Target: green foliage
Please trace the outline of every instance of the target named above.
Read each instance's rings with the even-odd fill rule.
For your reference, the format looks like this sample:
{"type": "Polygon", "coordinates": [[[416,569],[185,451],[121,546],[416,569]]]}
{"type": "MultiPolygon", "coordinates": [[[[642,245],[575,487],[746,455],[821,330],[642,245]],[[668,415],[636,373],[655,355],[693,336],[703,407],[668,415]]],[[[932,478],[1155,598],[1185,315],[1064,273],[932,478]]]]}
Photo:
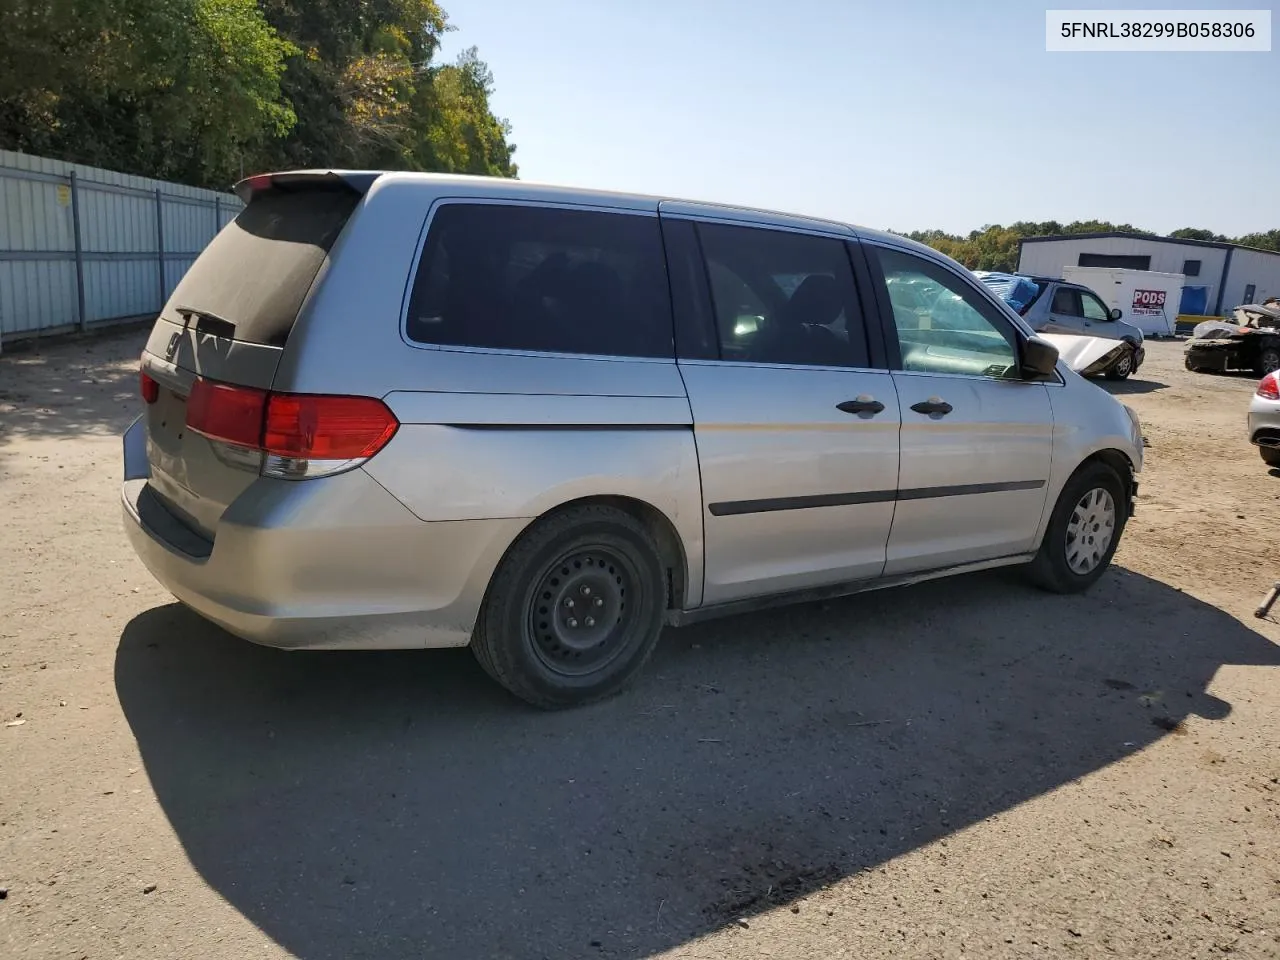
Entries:
{"type": "Polygon", "coordinates": [[[394,167],[516,176],[509,126],[491,112],[492,74],[471,48],[452,64],[432,64],[449,22],[436,0],[4,0],[0,5],[0,147],[221,189],[249,172],[292,167],[394,167]]]}
{"type": "MultiPolygon", "coordinates": [[[[1012,271],[1017,269],[1020,240],[1028,237],[1110,232],[1129,233],[1155,237],[1159,234],[1126,224],[1114,224],[1104,221],[1091,220],[1074,222],[1064,225],[1056,221],[1036,222],[1019,221],[1009,226],[990,225],[971,232],[965,237],[936,230],[909,232],[905,236],[934,248],[973,270],[1012,271]]],[[[1199,228],[1181,228],[1168,235],[1175,238],[1229,242],[1280,252],[1280,229],[1233,239],[1199,228]]]]}

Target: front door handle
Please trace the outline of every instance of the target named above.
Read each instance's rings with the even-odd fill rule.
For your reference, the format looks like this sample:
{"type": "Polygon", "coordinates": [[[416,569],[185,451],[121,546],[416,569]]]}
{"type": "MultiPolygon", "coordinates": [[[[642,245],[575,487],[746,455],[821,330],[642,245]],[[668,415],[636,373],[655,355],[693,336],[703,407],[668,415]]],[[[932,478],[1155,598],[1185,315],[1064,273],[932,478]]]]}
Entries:
{"type": "Polygon", "coordinates": [[[933,397],[926,401],[922,401],[912,405],[910,409],[918,413],[933,416],[944,416],[952,412],[953,408],[950,404],[937,397],[933,397]]]}
{"type": "Polygon", "coordinates": [[[869,395],[861,395],[855,399],[839,403],[837,407],[840,411],[851,414],[877,414],[883,412],[886,406],[869,395]]]}

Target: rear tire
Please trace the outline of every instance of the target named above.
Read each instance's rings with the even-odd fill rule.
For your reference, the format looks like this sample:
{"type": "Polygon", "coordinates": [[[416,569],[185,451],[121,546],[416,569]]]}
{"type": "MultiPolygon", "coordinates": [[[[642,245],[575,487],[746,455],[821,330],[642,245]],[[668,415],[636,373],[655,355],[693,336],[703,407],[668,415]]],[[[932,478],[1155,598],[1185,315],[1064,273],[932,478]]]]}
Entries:
{"type": "Polygon", "coordinates": [[[1280,448],[1258,446],[1258,449],[1262,460],[1270,467],[1280,467],[1280,448]]]}
{"type": "Polygon", "coordinates": [[[1124,483],[1115,469],[1102,462],[1094,461],[1084,465],[1069,479],[1056,504],[1037,556],[1028,567],[1028,574],[1036,585],[1050,592],[1065,594],[1082,592],[1092,586],[1107,569],[1115,552],[1127,519],[1128,507],[1124,483]]]}
{"type": "Polygon", "coordinates": [[[1280,370],[1280,350],[1274,347],[1268,347],[1259,352],[1254,371],[1259,377],[1280,370]]]}
{"type": "Polygon", "coordinates": [[[472,651],[486,672],[520,699],[543,709],[564,708],[602,699],[619,691],[639,672],[655,647],[663,627],[667,601],[666,580],[658,549],[643,523],[612,506],[586,505],[570,508],[536,522],[517,541],[500,564],[491,583],[471,640],[472,651]]]}

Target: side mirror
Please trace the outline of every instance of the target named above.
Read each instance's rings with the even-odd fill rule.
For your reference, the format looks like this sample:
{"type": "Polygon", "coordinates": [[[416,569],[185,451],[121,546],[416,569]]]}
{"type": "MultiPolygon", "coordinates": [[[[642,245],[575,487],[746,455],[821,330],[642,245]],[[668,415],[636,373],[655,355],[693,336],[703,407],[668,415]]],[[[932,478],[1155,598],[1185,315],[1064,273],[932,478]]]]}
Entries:
{"type": "Polygon", "coordinates": [[[1023,379],[1032,380],[1052,377],[1055,373],[1059,355],[1057,348],[1045,340],[1033,336],[1022,341],[1020,366],[1023,379]]]}
{"type": "Polygon", "coordinates": [[[1118,308],[1113,308],[1110,312],[1110,319],[1113,321],[1119,321],[1123,315],[1122,311],[1118,308]]]}

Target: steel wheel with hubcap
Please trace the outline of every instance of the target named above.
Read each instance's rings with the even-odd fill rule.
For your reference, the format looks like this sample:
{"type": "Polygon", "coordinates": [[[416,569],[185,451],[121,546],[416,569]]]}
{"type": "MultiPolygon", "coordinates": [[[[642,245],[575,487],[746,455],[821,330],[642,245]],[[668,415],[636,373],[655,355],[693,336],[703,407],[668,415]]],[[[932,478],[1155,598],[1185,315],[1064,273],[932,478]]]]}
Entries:
{"type": "Polygon", "coordinates": [[[1067,525],[1065,546],[1067,563],[1074,572],[1081,575],[1087,575],[1095,569],[1106,555],[1114,536],[1116,515],[1115,502],[1110,493],[1102,487],[1095,487],[1086,493],[1077,504],[1067,525]]]}
{"type": "Polygon", "coordinates": [[[472,637],[471,647],[478,661],[491,676],[522,700],[543,708],[567,707],[600,699],[620,690],[640,670],[656,644],[664,624],[667,597],[665,571],[652,535],[637,517],[611,506],[587,504],[565,509],[535,522],[512,546],[494,574],[472,637]]]}
{"type": "Polygon", "coordinates": [[[1028,569],[1033,580],[1044,589],[1060,593],[1074,593],[1088,588],[1104,573],[1114,554],[1127,519],[1128,503],[1125,483],[1115,468],[1102,460],[1092,460],[1082,465],[1065,485],[1055,506],[1038,552],[1028,569]]]}

